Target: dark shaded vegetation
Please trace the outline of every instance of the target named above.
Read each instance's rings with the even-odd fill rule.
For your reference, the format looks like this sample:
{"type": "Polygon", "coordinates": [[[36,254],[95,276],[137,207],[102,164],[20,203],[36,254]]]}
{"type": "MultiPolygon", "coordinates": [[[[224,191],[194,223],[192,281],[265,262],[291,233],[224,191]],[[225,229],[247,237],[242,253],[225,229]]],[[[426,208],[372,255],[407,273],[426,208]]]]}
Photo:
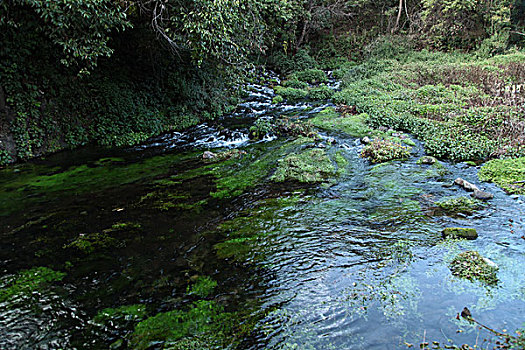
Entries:
{"type": "MultiPolygon", "coordinates": [[[[168,1],[164,3],[140,1],[121,2],[82,0],[61,4],[37,0],[8,0],[0,4],[0,71],[2,78],[0,86],[0,164],[23,160],[69,147],[76,147],[94,142],[106,146],[121,146],[134,144],[167,130],[178,130],[228,112],[235,101],[232,86],[249,75],[252,62],[264,63],[291,78],[278,93],[286,99],[327,99],[333,93],[322,85],[304,91],[305,83],[318,84],[327,81],[322,69],[344,68],[337,75],[369,79],[385,64],[378,61],[353,67],[352,61],[391,58],[418,48],[476,50],[477,54],[487,57],[523,43],[523,13],[525,6],[522,1],[473,2],[463,6],[455,2],[444,4],[430,0],[409,0],[398,15],[398,1],[389,0],[373,1],[324,2],[291,0],[283,3],[275,1],[209,2],[168,1]]],[[[444,66],[436,70],[430,65],[416,71],[405,83],[446,86],[470,83],[480,89],[480,93],[465,97],[465,101],[473,103],[482,115],[507,114],[510,107],[521,104],[523,97],[510,88],[507,79],[523,79],[523,68],[520,63],[495,64],[492,70],[444,66]]],[[[501,123],[489,126],[503,138],[522,126],[516,117],[509,117],[501,123]]],[[[500,150],[489,142],[482,149],[467,155],[452,155],[453,159],[480,157],[500,150]]],[[[420,112],[432,119],[440,119],[431,108],[420,112]]],[[[478,129],[487,125],[487,118],[476,116],[478,129]]],[[[400,127],[418,128],[406,120],[396,122],[400,127]]],[[[456,136],[458,142],[476,142],[467,137],[456,136]]],[[[435,150],[442,145],[428,145],[435,150]]],[[[339,97],[339,101],[352,99],[339,97]]]]}

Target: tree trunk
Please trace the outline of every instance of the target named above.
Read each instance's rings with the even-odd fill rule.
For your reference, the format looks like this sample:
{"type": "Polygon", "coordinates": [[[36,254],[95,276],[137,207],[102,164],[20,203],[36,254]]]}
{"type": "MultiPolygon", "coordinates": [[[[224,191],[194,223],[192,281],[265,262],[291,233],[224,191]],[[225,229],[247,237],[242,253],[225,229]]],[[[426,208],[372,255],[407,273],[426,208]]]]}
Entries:
{"type": "Polygon", "coordinates": [[[6,110],[6,106],[5,95],[4,90],[2,86],[0,86],[0,114],[5,112],[6,110]]]}
{"type": "Polygon", "coordinates": [[[403,6],[403,0],[399,0],[398,14],[396,20],[396,22],[393,28],[392,29],[391,33],[394,34],[394,33],[397,29],[399,25],[400,19],[402,14],[403,6]]]}

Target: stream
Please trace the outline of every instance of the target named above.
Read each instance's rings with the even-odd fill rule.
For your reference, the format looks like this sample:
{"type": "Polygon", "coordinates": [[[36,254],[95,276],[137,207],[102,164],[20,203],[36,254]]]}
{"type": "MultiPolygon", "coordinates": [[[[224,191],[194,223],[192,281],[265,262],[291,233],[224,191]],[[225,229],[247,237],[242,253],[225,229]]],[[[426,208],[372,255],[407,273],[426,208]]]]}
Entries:
{"type": "Polygon", "coordinates": [[[234,332],[223,331],[232,340],[221,343],[223,348],[246,349],[402,349],[425,342],[490,347],[496,339],[492,334],[456,316],[467,306],[477,321],[499,331],[513,332],[525,324],[525,205],[523,196],[510,196],[493,184],[478,181],[478,167],[441,161],[441,170],[416,162],[424,154],[423,145],[416,139],[410,159],[375,165],[360,157],[362,142],[341,132],[319,130],[318,139],[301,143],[287,137],[270,134],[260,140],[249,139],[249,128],[258,119],[275,120],[284,116],[303,121],[332,106],[331,102],[272,103],[273,89],[263,84],[246,85],[247,96],[233,113],[213,122],[155,137],[138,146],[112,150],[90,147],[60,153],[0,170],[0,349],[81,349],[160,348],[171,345],[160,341],[148,343],[137,334],[136,323],[156,314],[191,308],[205,301],[220,306],[219,324],[227,314],[232,320],[234,332]],[[342,157],[335,174],[321,185],[271,181],[274,169],[283,156],[314,147],[323,149],[332,159],[342,157]],[[497,286],[489,286],[452,276],[448,265],[455,255],[466,250],[476,250],[499,266],[497,286]],[[435,202],[445,197],[470,195],[452,182],[459,176],[493,193],[495,198],[470,215],[451,215],[436,209],[435,202]],[[444,227],[475,227],[480,237],[474,241],[444,240],[440,234],[444,227]],[[240,158],[216,163],[203,160],[203,151],[219,152],[239,150],[240,158]],[[141,305],[132,313],[116,313],[113,320],[100,316],[125,305],[141,305]],[[196,281],[216,281],[211,294],[196,290],[196,281]]]}

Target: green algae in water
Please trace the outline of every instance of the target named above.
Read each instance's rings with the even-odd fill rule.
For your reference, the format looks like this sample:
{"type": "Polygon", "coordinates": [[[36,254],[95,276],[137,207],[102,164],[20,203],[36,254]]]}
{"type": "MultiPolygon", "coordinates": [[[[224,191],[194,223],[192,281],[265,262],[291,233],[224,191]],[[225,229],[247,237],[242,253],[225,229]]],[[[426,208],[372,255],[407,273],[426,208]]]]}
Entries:
{"type": "Polygon", "coordinates": [[[22,208],[27,203],[38,201],[38,198],[51,198],[66,194],[71,195],[77,195],[100,191],[105,189],[135,182],[140,180],[151,179],[167,171],[173,166],[183,161],[194,157],[195,153],[186,153],[157,156],[136,163],[108,162],[101,159],[103,166],[90,167],[86,164],[78,166],[74,166],[59,172],[54,169],[34,166],[27,172],[23,171],[13,177],[8,176],[1,184],[0,199],[0,215],[8,215],[22,208]],[[32,198],[27,198],[30,193],[32,198]]]}
{"type": "Polygon", "coordinates": [[[28,295],[34,291],[37,291],[43,287],[52,283],[60,281],[67,275],[62,272],[53,270],[47,267],[34,267],[30,269],[21,271],[7,280],[0,291],[0,302],[3,302],[17,295],[23,294],[28,295]]]}
{"type": "Polygon", "coordinates": [[[202,344],[206,344],[206,348],[219,348],[228,344],[232,341],[233,325],[233,315],[224,311],[223,307],[218,304],[214,301],[207,301],[201,300],[193,303],[188,310],[176,310],[160,313],[137,324],[133,333],[130,341],[132,348],[140,350],[148,349],[155,344],[163,343],[169,347],[176,346],[177,342],[186,342],[190,339],[197,340],[202,340],[202,344]]]}
{"type": "Polygon", "coordinates": [[[219,198],[229,198],[237,196],[241,194],[247,189],[262,183],[269,175],[271,170],[277,165],[277,160],[290,153],[295,151],[304,144],[313,142],[313,140],[308,138],[301,137],[293,141],[285,144],[279,143],[275,143],[265,146],[266,150],[261,150],[256,147],[247,148],[247,154],[243,156],[241,160],[230,160],[220,164],[212,170],[216,180],[217,191],[211,193],[212,197],[219,198]]]}
{"type": "Polygon", "coordinates": [[[187,295],[195,295],[199,297],[204,298],[208,297],[214,291],[217,286],[217,282],[211,278],[207,276],[199,276],[193,285],[187,287],[187,295]]]}
{"type": "Polygon", "coordinates": [[[106,249],[119,246],[120,242],[116,239],[112,237],[105,232],[95,232],[97,233],[81,234],[70,243],[63,246],[65,249],[70,248],[74,248],[86,254],[91,254],[98,250],[102,249],[106,249]]]}
{"type": "Polygon", "coordinates": [[[478,172],[478,176],[481,181],[493,182],[503,188],[506,192],[510,193],[525,194],[525,157],[510,159],[498,159],[492,160],[484,164],[480,171],[478,172]]]}
{"type": "Polygon", "coordinates": [[[325,150],[319,148],[315,148],[296,154],[291,154],[279,161],[277,169],[275,173],[271,178],[273,181],[280,182],[294,180],[305,183],[321,182],[325,180],[329,177],[335,175],[335,169],[325,150]]]}
{"type": "Polygon", "coordinates": [[[118,320],[129,321],[137,321],[143,319],[147,316],[147,310],[146,305],[142,304],[135,304],[131,305],[126,305],[115,308],[106,308],[98,312],[96,316],[92,320],[97,324],[104,325],[110,322],[114,322],[118,320]]]}
{"type": "Polygon", "coordinates": [[[300,197],[296,197],[277,198],[260,201],[255,209],[249,210],[242,213],[245,216],[239,216],[231,220],[226,221],[219,225],[219,231],[228,238],[225,241],[215,244],[214,248],[218,257],[222,259],[232,259],[239,262],[251,262],[255,260],[260,260],[264,257],[266,246],[267,237],[278,233],[280,229],[276,224],[281,216],[286,215],[287,210],[293,210],[294,206],[299,202],[300,197]]]}

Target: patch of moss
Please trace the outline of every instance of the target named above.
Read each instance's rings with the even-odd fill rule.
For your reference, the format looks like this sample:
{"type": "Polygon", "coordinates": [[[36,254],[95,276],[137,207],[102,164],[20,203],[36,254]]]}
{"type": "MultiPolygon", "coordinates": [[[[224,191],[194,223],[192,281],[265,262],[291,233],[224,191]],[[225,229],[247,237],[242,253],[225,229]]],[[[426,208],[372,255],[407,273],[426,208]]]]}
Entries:
{"type": "Polygon", "coordinates": [[[219,225],[219,231],[228,239],[214,245],[217,256],[222,259],[232,259],[239,262],[250,262],[263,256],[266,247],[264,243],[267,242],[267,237],[275,233],[276,227],[274,223],[280,212],[293,206],[299,201],[300,197],[295,196],[293,197],[287,197],[271,199],[267,199],[259,202],[255,209],[248,210],[242,213],[242,215],[230,220],[224,222],[219,225]]]}
{"type": "Polygon", "coordinates": [[[399,143],[389,139],[379,139],[375,138],[370,144],[366,145],[361,154],[362,158],[367,158],[373,163],[380,163],[398,159],[408,158],[410,155],[411,148],[407,146],[404,146],[399,143]]]}
{"type": "Polygon", "coordinates": [[[192,286],[187,286],[187,295],[195,295],[201,298],[205,298],[209,296],[214,290],[217,286],[217,282],[209,277],[207,276],[199,276],[192,286]]]}
{"type": "Polygon", "coordinates": [[[443,237],[448,238],[460,238],[471,239],[475,239],[479,236],[478,235],[476,230],[472,228],[459,228],[456,227],[452,228],[445,228],[442,232],[443,237]]]}
{"type": "Polygon", "coordinates": [[[304,144],[313,142],[313,140],[308,138],[301,137],[293,141],[282,144],[277,143],[267,147],[262,151],[252,147],[248,153],[250,157],[244,157],[240,160],[236,161],[231,160],[221,163],[214,167],[211,171],[216,180],[216,191],[211,193],[212,197],[219,198],[229,198],[237,196],[243,193],[247,188],[251,188],[261,183],[269,175],[270,171],[276,164],[278,159],[296,150],[304,144]]]}
{"type": "MultiPolygon", "coordinates": [[[[66,195],[79,195],[99,191],[116,186],[120,186],[142,180],[151,179],[165,172],[175,164],[194,157],[194,153],[183,153],[158,156],[134,163],[101,161],[105,165],[92,167],[85,164],[59,171],[43,167],[39,167],[28,164],[27,167],[34,167],[28,171],[22,171],[12,176],[0,177],[0,215],[7,215],[22,208],[29,202],[66,195]],[[33,194],[30,199],[26,198],[28,192],[33,194]]],[[[3,175],[1,170],[0,175],[3,175]]]]}
{"type": "Polygon", "coordinates": [[[510,193],[525,194],[525,157],[519,157],[521,158],[509,159],[498,159],[492,160],[484,164],[480,171],[478,172],[478,176],[481,181],[493,182],[503,188],[506,192],[510,193]]]}
{"type": "Polygon", "coordinates": [[[305,183],[310,183],[321,182],[325,180],[329,177],[335,175],[335,169],[325,150],[319,148],[315,148],[296,154],[290,154],[283,159],[279,160],[277,170],[271,178],[273,181],[280,182],[293,180],[305,183]]]}
{"type": "Polygon", "coordinates": [[[86,254],[90,254],[100,249],[106,249],[119,246],[120,242],[116,239],[112,237],[105,232],[94,232],[96,233],[81,234],[70,243],[63,246],[65,249],[70,248],[74,248],[86,254]]]}
{"type": "Polygon", "coordinates": [[[130,340],[131,347],[138,350],[148,349],[152,346],[158,346],[161,344],[168,345],[184,340],[195,339],[206,340],[201,344],[205,344],[210,348],[225,346],[230,343],[233,330],[232,314],[224,312],[223,308],[214,301],[205,301],[201,300],[193,303],[188,310],[176,310],[160,313],[137,324],[130,340]]]}
{"type": "Polygon", "coordinates": [[[469,197],[463,196],[458,197],[446,197],[437,202],[435,204],[446,212],[455,213],[471,214],[475,211],[483,207],[483,203],[480,201],[469,197]]]}
{"type": "Polygon", "coordinates": [[[454,276],[467,279],[471,281],[477,280],[488,285],[495,285],[498,281],[497,274],[498,268],[493,263],[486,260],[476,251],[466,251],[455,257],[450,264],[450,268],[454,276]]]}
{"type": "Polygon", "coordinates": [[[98,312],[96,316],[93,318],[93,322],[100,325],[105,325],[110,322],[121,321],[138,321],[145,318],[147,315],[147,310],[146,305],[142,304],[135,304],[131,305],[126,305],[115,308],[106,308],[98,312]]]}
{"type": "Polygon", "coordinates": [[[64,272],[56,271],[46,267],[34,267],[30,269],[21,271],[8,279],[0,291],[0,302],[3,302],[11,298],[16,295],[24,294],[27,295],[34,291],[38,290],[44,286],[62,280],[66,275],[64,272]]]}
{"type": "Polygon", "coordinates": [[[373,130],[366,124],[367,116],[366,114],[357,114],[341,115],[340,113],[336,112],[334,108],[328,107],[317,114],[314,118],[310,119],[310,122],[314,125],[322,129],[332,131],[341,131],[353,137],[363,137],[372,134],[373,130]]]}

